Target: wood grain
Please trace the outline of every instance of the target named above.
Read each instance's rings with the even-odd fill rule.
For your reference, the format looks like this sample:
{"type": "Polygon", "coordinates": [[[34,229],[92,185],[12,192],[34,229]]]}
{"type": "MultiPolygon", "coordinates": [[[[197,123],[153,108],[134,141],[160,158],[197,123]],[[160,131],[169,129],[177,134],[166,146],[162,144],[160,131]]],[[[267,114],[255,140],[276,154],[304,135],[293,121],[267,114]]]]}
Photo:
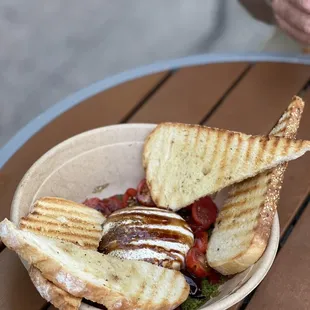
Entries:
{"type": "Polygon", "coordinates": [[[20,261],[19,257],[13,252],[7,249],[6,249],[1,252],[0,257],[0,280],[1,278],[0,287],[0,309],[3,310],[37,310],[46,304],[45,300],[41,297],[37,291],[32,283],[26,270],[20,261]]]}
{"type": "Polygon", "coordinates": [[[247,310],[258,309],[263,310],[275,309],[288,310],[295,309],[302,310],[310,309],[310,296],[309,292],[310,284],[310,231],[309,227],[310,219],[310,204],[307,208],[295,227],[292,233],[289,237],[285,245],[281,250],[268,274],[257,290],[254,296],[246,308],[247,310]]]}
{"type": "Polygon", "coordinates": [[[273,126],[290,101],[293,95],[296,95],[306,83],[308,81],[310,72],[309,66],[291,64],[261,63],[254,66],[247,74],[245,78],[236,86],[216,112],[207,122],[208,126],[218,127],[255,134],[267,133],[273,126]]]}
{"type": "Polygon", "coordinates": [[[136,105],[141,100],[167,75],[166,71],[122,84],[118,86],[98,94],[86,100],[63,114],[47,125],[35,135],[21,148],[16,152],[0,171],[0,220],[8,216],[13,195],[18,184],[24,174],[36,160],[48,150],[57,144],[66,139],[84,131],[103,126],[120,122],[126,114],[130,112],[136,105]]]}
{"type": "Polygon", "coordinates": [[[167,121],[190,123],[199,123],[220,99],[223,95],[234,83],[248,66],[248,64],[242,63],[234,63],[230,64],[213,64],[201,66],[185,68],[180,70],[174,74],[173,78],[169,79],[156,93],[130,120],[130,122],[148,122],[157,123],[167,121]]]}

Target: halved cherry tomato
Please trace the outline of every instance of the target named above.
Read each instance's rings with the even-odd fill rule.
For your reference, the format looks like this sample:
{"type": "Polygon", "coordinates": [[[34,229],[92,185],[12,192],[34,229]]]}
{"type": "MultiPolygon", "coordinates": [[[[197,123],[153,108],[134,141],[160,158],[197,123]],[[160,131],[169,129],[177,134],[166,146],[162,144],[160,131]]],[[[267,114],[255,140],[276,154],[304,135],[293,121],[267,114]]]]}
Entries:
{"type": "Polygon", "coordinates": [[[208,243],[208,233],[204,231],[200,231],[195,234],[194,245],[193,247],[197,248],[199,251],[205,254],[207,249],[208,243]]]}
{"type": "Polygon", "coordinates": [[[123,196],[123,206],[126,207],[130,205],[130,203],[133,203],[136,198],[137,194],[137,190],[133,188],[129,188],[129,190],[128,188],[123,196]]]}
{"type": "Polygon", "coordinates": [[[117,210],[123,208],[122,196],[118,195],[114,195],[114,196],[102,200],[104,204],[110,211],[112,213],[117,210]]]}
{"type": "Polygon", "coordinates": [[[137,188],[137,200],[144,206],[155,206],[155,204],[152,199],[149,189],[146,182],[146,179],[143,179],[139,184],[137,188]]]}
{"type": "Polygon", "coordinates": [[[109,198],[103,199],[102,200],[98,198],[91,198],[87,199],[82,203],[85,205],[99,211],[103,214],[107,216],[111,214],[113,212],[119,209],[123,208],[122,196],[118,195],[116,195],[109,198]]]}
{"type": "Polygon", "coordinates": [[[192,217],[196,225],[201,226],[205,230],[207,229],[215,222],[217,214],[217,207],[209,196],[206,196],[193,203],[192,212],[192,217]]]}
{"type": "Polygon", "coordinates": [[[211,269],[211,271],[208,277],[209,282],[212,284],[217,284],[221,282],[221,276],[218,272],[213,269],[211,269]]]}
{"type": "Polygon", "coordinates": [[[108,209],[106,204],[100,199],[95,197],[96,198],[92,198],[86,199],[83,203],[83,204],[91,208],[96,209],[96,210],[101,212],[105,215],[110,215],[111,213],[109,209],[108,209]]]}
{"type": "Polygon", "coordinates": [[[201,231],[204,231],[204,228],[201,226],[197,225],[195,221],[193,220],[191,216],[187,218],[185,218],[185,220],[190,227],[193,233],[195,234],[201,231]]]}
{"type": "Polygon", "coordinates": [[[189,251],[186,257],[186,267],[188,271],[189,272],[193,275],[199,278],[203,278],[208,276],[210,273],[211,269],[207,264],[206,260],[205,255],[196,248],[192,247],[189,251]]]}

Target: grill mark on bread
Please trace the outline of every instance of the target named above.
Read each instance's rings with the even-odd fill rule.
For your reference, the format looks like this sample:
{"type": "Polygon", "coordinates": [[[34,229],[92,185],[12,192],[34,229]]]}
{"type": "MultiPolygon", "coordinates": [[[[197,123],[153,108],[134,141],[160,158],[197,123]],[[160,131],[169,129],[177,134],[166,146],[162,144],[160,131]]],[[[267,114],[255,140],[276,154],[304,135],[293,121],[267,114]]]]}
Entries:
{"type": "MultiPolygon", "coordinates": [[[[253,145],[250,143],[248,143],[247,146],[245,158],[245,163],[248,163],[250,159],[250,157],[253,151],[253,145]]],[[[240,140],[239,144],[240,143],[239,145],[243,144],[242,143],[240,140]]],[[[241,140],[240,134],[239,137],[241,140]]],[[[253,142],[254,144],[254,139],[253,142]]]]}
{"type": "Polygon", "coordinates": [[[221,209],[224,211],[229,210],[229,209],[241,206],[245,204],[247,200],[246,198],[243,199],[235,202],[231,202],[226,205],[223,205],[225,206],[221,209]]]}
{"type": "MultiPolygon", "coordinates": [[[[229,222],[221,221],[220,227],[222,232],[226,232],[231,231],[236,228],[237,223],[238,225],[237,221],[233,222],[235,221],[229,222]]],[[[258,220],[256,219],[258,218],[252,218],[254,219],[250,219],[246,222],[249,223],[253,223],[258,220]]],[[[242,236],[242,234],[239,235],[242,236]]]]}
{"type": "MultiPolygon", "coordinates": [[[[247,194],[252,191],[258,190],[260,187],[260,185],[258,184],[254,185],[251,185],[251,186],[238,189],[237,189],[234,191],[232,193],[233,196],[237,196],[239,197],[247,194]]],[[[228,204],[226,207],[225,205],[225,209],[230,207],[229,206],[228,204]]]]}
{"type": "Polygon", "coordinates": [[[71,221],[71,218],[78,218],[80,222],[87,222],[87,220],[82,219],[87,216],[93,220],[100,222],[100,221],[97,217],[92,214],[83,213],[79,212],[76,210],[67,210],[59,208],[53,206],[46,209],[37,208],[34,214],[47,215],[52,215],[56,213],[57,213],[57,216],[62,216],[60,215],[66,216],[69,220],[69,217],[71,221]]]}
{"type": "Polygon", "coordinates": [[[55,197],[44,197],[37,200],[34,204],[34,208],[39,208],[51,210],[49,209],[54,208],[60,209],[65,211],[68,209],[70,209],[77,212],[77,210],[81,213],[83,213],[89,215],[93,215],[95,218],[97,215],[97,210],[90,208],[82,204],[61,198],[55,197]]]}
{"type": "Polygon", "coordinates": [[[250,213],[254,211],[253,210],[257,209],[257,205],[255,205],[248,208],[244,209],[237,211],[239,212],[233,213],[225,213],[224,217],[221,217],[221,224],[227,222],[225,221],[229,221],[233,218],[236,218],[244,216],[248,214],[252,214],[250,213]]]}
{"type": "Polygon", "coordinates": [[[280,139],[277,138],[273,140],[272,148],[273,148],[275,154],[277,152],[278,146],[280,142],[280,139]]]}
{"type": "Polygon", "coordinates": [[[262,160],[262,157],[266,149],[267,142],[269,141],[269,138],[261,138],[260,141],[262,143],[261,147],[258,152],[257,154],[256,152],[256,156],[254,161],[256,165],[260,165],[262,160]]]}
{"type": "Polygon", "coordinates": [[[202,135],[202,131],[201,128],[198,127],[195,139],[194,140],[194,147],[195,151],[197,149],[197,145],[199,144],[201,133],[202,135]]]}
{"type": "MultiPolygon", "coordinates": [[[[212,163],[214,159],[217,154],[217,151],[219,146],[218,131],[216,131],[218,130],[214,131],[214,136],[215,134],[214,140],[216,141],[214,147],[213,151],[209,160],[210,165],[212,165],[212,163]]],[[[210,133],[208,133],[207,139],[206,143],[210,142],[210,133]]]]}
{"type": "Polygon", "coordinates": [[[76,238],[81,238],[81,240],[93,241],[98,244],[98,236],[91,236],[81,233],[73,233],[51,229],[46,230],[46,228],[39,226],[32,227],[32,226],[21,225],[20,228],[26,230],[24,229],[25,227],[27,231],[31,231],[35,233],[40,233],[38,234],[50,237],[55,237],[55,235],[58,239],[62,239],[65,238],[69,240],[75,239],[77,242],[81,241],[76,238]]]}
{"type": "Polygon", "coordinates": [[[219,170],[218,179],[217,177],[218,182],[224,178],[224,173],[228,173],[227,174],[228,179],[230,176],[230,174],[224,169],[227,157],[228,148],[229,148],[232,140],[232,135],[230,132],[227,137],[227,141],[226,142],[228,146],[228,147],[224,148],[224,150],[221,154],[220,168],[219,170]]]}
{"type": "Polygon", "coordinates": [[[29,224],[35,226],[37,223],[39,226],[43,225],[47,225],[45,226],[49,228],[51,227],[55,228],[56,227],[57,229],[60,228],[78,231],[79,230],[83,230],[87,229],[88,234],[89,233],[93,233],[91,232],[97,233],[102,231],[102,227],[98,225],[95,225],[98,227],[96,227],[91,223],[84,222],[85,225],[81,225],[77,226],[76,225],[72,225],[72,223],[65,223],[58,221],[59,222],[54,222],[46,220],[42,220],[30,217],[26,219],[24,217],[20,222],[20,226],[26,227],[28,223],[29,224]]]}

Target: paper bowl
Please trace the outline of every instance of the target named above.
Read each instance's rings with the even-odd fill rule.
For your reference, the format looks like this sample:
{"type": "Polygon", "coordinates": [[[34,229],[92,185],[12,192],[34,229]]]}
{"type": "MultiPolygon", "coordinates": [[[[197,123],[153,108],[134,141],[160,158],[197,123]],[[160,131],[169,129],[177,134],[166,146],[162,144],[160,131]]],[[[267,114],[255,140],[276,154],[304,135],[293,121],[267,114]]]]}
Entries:
{"type": "MultiPolygon", "coordinates": [[[[17,225],[21,217],[27,215],[33,202],[37,199],[44,196],[58,196],[78,202],[82,202],[87,197],[95,196],[103,198],[115,194],[123,193],[129,187],[134,187],[144,176],[142,165],[142,152],[144,140],[156,125],[150,124],[125,124],[105,127],[86,132],[71,138],[53,148],[45,154],[30,168],[21,181],[16,191],[11,208],[11,219],[17,225]],[[94,194],[94,188],[107,183],[110,185],[101,192],[94,194]]],[[[219,295],[206,303],[201,309],[212,309],[217,310],[229,308],[244,298],[262,281],[272,264],[277,251],[279,239],[279,223],[277,214],[274,219],[271,236],[266,250],[260,260],[250,268],[234,277],[221,286],[219,295]]],[[[82,303],[81,309],[95,309],[95,308],[82,303]]]]}

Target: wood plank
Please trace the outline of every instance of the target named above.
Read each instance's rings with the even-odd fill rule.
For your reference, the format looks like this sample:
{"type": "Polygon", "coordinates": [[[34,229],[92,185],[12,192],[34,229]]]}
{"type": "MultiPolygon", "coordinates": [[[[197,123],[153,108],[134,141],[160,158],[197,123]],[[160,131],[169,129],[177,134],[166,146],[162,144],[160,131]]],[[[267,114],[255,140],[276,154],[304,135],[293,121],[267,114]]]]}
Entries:
{"type": "Polygon", "coordinates": [[[298,222],[288,239],[285,245],[281,250],[268,274],[256,292],[246,309],[248,310],[261,309],[278,309],[285,310],[296,309],[300,310],[305,309],[310,309],[310,296],[309,292],[310,284],[310,231],[309,227],[310,219],[310,203],[304,213],[298,222]]]}
{"type": "Polygon", "coordinates": [[[26,270],[19,259],[19,257],[13,252],[7,249],[6,249],[1,252],[0,257],[0,310],[11,310],[30,309],[37,310],[41,308],[46,304],[45,300],[41,297],[35,288],[30,279],[26,270]]]}
{"type": "Polygon", "coordinates": [[[290,101],[293,95],[296,95],[307,82],[310,75],[310,67],[305,65],[273,63],[263,63],[255,65],[235,88],[218,109],[214,115],[205,123],[209,126],[217,126],[221,128],[226,128],[231,130],[242,131],[253,134],[258,134],[267,133],[290,101]]]}
{"type": "Polygon", "coordinates": [[[125,83],[98,94],[76,106],[63,114],[46,126],[38,133],[31,138],[21,149],[17,151],[1,170],[0,179],[0,220],[9,216],[9,212],[12,199],[15,189],[22,177],[32,164],[42,155],[52,147],[64,140],[68,138],[84,131],[103,126],[120,122],[136,105],[140,101],[161,81],[167,76],[167,72],[162,72],[125,83]]]}
{"type": "MultiPolygon", "coordinates": [[[[215,113],[206,123],[208,126],[212,126],[234,130],[241,131],[252,134],[259,134],[268,133],[287,106],[291,100],[292,96],[298,93],[306,83],[309,78],[309,66],[286,64],[264,63],[255,65],[229,95],[215,113]]],[[[310,155],[308,153],[302,158],[290,163],[285,175],[285,181],[280,200],[278,209],[280,220],[281,229],[282,233],[307,193],[309,186],[309,179],[306,172],[310,170],[310,155]]],[[[309,139],[310,107],[307,106],[304,113],[298,137],[309,139]]],[[[310,105],[309,91],[305,99],[310,105]]]]}
{"type": "Polygon", "coordinates": [[[242,63],[233,63],[229,64],[212,64],[208,65],[191,67],[182,69],[175,73],[173,77],[164,84],[152,97],[130,120],[131,123],[148,122],[157,123],[167,121],[194,123],[199,123],[204,117],[208,113],[224,94],[228,90],[244,71],[248,66],[248,64],[242,63]]]}

